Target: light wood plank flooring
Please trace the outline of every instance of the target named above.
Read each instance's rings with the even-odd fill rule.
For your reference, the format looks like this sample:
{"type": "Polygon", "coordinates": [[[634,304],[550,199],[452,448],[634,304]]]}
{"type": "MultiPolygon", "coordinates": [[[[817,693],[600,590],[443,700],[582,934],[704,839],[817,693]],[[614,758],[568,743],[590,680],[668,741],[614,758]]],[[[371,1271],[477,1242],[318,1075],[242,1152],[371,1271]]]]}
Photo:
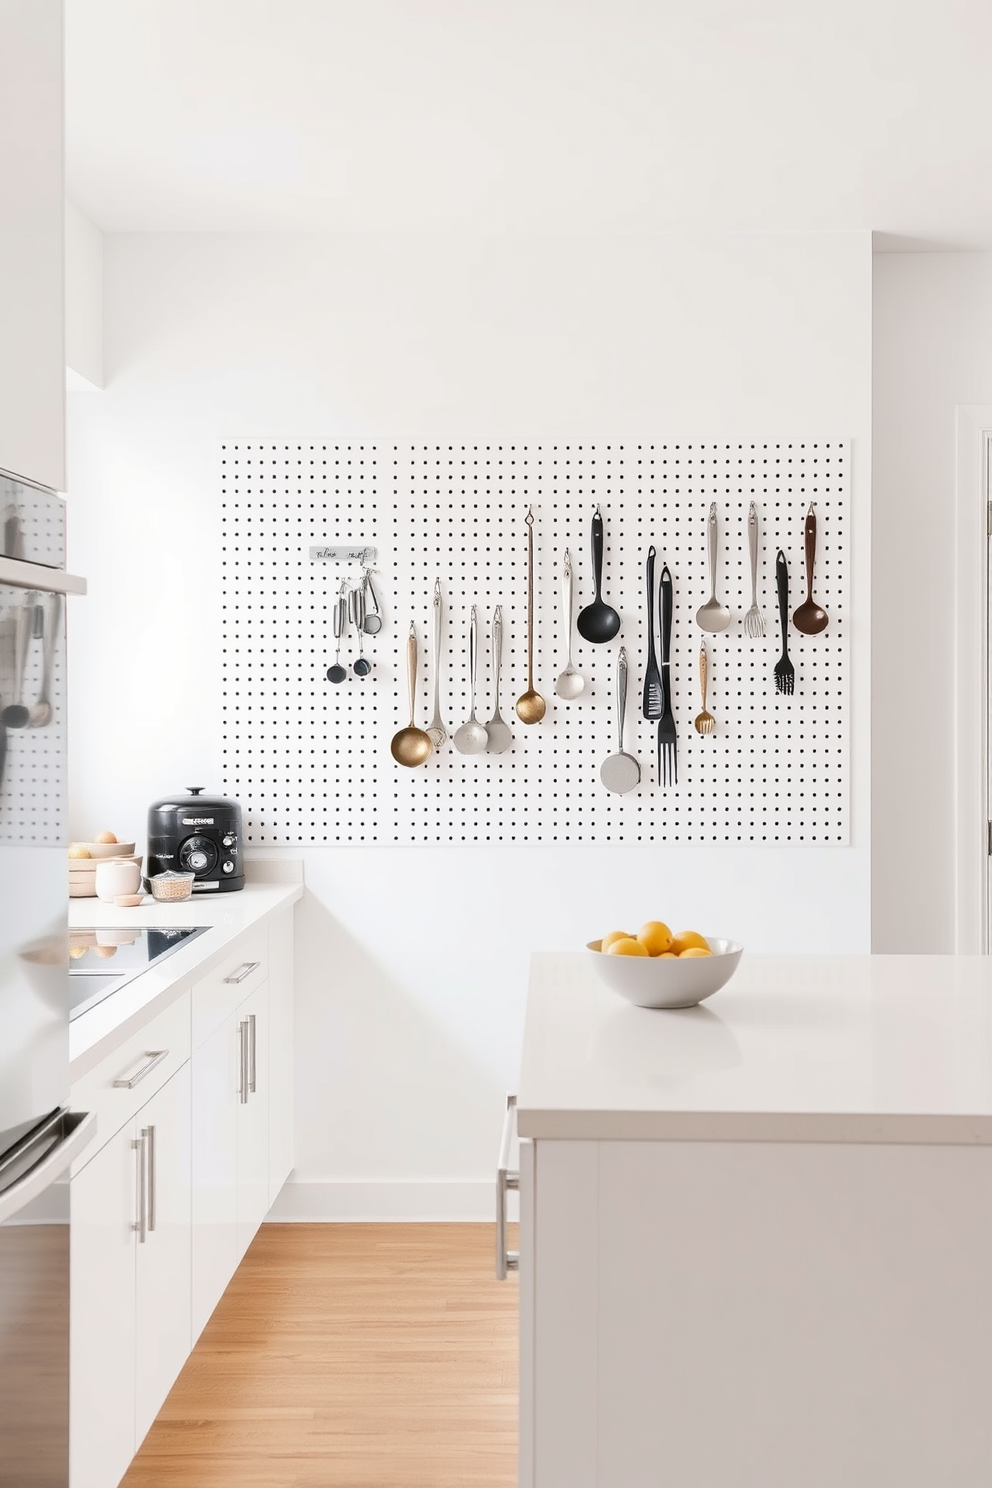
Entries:
{"type": "Polygon", "coordinates": [[[381,1488],[512,1488],[517,1484],[517,1281],[494,1281],[494,1226],[479,1224],[267,1224],[262,1227],[122,1483],[127,1488],[381,1488]]]}

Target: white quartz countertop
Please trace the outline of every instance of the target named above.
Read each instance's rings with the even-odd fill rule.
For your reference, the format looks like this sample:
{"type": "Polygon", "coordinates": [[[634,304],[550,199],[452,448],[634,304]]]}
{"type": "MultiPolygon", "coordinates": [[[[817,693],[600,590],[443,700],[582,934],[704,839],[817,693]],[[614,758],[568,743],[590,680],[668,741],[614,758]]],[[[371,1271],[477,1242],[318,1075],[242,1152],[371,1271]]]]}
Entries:
{"type": "Polygon", "coordinates": [[[518,1130],[522,1137],[570,1139],[969,1143],[992,1144],[992,959],[981,957],[899,956],[745,956],[732,982],[697,1008],[669,1011],[634,1008],[599,980],[588,953],[536,953],[532,958],[518,1101],[518,1130]]]}
{"type": "Polygon", "coordinates": [[[192,977],[203,974],[234,938],[273,912],[289,906],[302,897],[303,885],[299,865],[287,861],[285,868],[288,878],[296,874],[293,881],[247,883],[242,891],[195,897],[176,903],[159,903],[149,896],[141,906],[123,909],[95,898],[69,899],[69,928],[78,929],[207,926],[207,932],[184,944],[69,1024],[70,1081],[89,1068],[122,1033],[163,1006],[175,989],[192,977]]]}

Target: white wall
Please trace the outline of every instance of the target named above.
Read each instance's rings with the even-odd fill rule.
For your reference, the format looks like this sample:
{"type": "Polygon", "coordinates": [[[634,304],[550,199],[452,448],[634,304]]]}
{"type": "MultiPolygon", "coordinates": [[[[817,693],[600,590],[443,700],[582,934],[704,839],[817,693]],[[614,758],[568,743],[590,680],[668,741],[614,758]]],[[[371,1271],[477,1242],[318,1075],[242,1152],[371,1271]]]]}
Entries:
{"type": "MultiPolygon", "coordinates": [[[[880,952],[944,952],[981,949],[978,944],[956,945],[957,900],[974,887],[957,881],[957,834],[982,826],[958,818],[959,767],[980,771],[974,737],[965,738],[959,720],[981,686],[980,666],[970,684],[971,698],[961,697],[957,685],[956,622],[963,584],[973,584],[974,569],[960,570],[959,553],[971,546],[982,566],[985,540],[981,489],[956,493],[956,409],[962,405],[992,403],[992,255],[988,254],[877,254],[874,267],[874,372],[872,640],[873,773],[873,949],[880,952]]],[[[982,654],[984,636],[959,638],[982,654]]]]}
{"type": "Polygon", "coordinates": [[[849,437],[853,440],[852,715],[852,847],[845,849],[593,848],[304,849],[308,892],[299,918],[298,1001],[300,1105],[297,1178],[312,1187],[286,1201],[299,1214],[488,1214],[504,1091],[516,1083],[529,950],[576,947],[607,926],[660,914],[680,924],[702,921],[739,936],[752,950],[867,950],[869,938],[870,241],[867,233],[690,238],[629,235],[369,238],[165,236],[106,238],[105,394],[70,400],[71,562],[91,579],[91,594],[71,610],[73,834],[105,827],[142,837],[148,802],[180,784],[221,785],[218,445],[226,438],[600,440],[726,437],[849,437]]]}
{"type": "Polygon", "coordinates": [[[103,233],[71,200],[65,201],[65,354],[69,391],[96,391],[103,385],[103,233]]]}

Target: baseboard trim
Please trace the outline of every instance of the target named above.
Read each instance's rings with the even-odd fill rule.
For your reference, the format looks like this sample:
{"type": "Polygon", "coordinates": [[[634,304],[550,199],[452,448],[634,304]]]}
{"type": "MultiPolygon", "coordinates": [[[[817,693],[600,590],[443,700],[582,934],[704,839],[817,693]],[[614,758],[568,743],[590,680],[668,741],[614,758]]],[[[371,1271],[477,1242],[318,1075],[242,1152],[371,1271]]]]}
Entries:
{"type": "Polygon", "coordinates": [[[495,1222],[495,1182],[307,1182],[290,1180],[283,1187],[267,1217],[269,1222],[495,1222]]]}

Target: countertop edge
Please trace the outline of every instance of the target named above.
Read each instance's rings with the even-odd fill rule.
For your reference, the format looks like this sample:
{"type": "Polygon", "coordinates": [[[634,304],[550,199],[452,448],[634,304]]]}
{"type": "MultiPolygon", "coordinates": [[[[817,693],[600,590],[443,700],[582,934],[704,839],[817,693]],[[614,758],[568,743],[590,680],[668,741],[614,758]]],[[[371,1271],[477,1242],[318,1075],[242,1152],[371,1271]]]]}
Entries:
{"type": "Polygon", "coordinates": [[[992,1116],[906,1114],[703,1112],[658,1112],[607,1110],[555,1110],[531,1108],[517,1102],[517,1127],[520,1138],[589,1141],[671,1141],[876,1144],[881,1145],[992,1145],[992,1116]]]}

